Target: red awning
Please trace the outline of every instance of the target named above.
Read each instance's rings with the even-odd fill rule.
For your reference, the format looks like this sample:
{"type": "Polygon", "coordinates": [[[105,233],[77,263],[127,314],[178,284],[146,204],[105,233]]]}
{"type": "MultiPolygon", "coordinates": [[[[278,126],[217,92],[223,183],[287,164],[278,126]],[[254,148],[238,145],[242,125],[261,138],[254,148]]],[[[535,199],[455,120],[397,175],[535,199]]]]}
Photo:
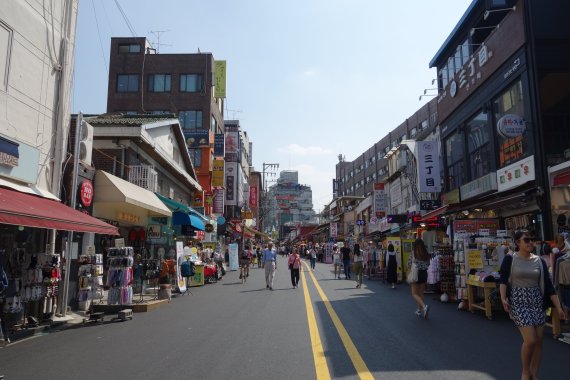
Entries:
{"type": "Polygon", "coordinates": [[[570,171],[564,173],[558,174],[554,177],[553,182],[553,186],[559,186],[566,185],[570,185],[570,171]]]}
{"type": "Polygon", "coordinates": [[[0,188],[0,223],[31,227],[52,229],[69,231],[99,233],[99,234],[118,235],[118,229],[100,220],[73,209],[59,202],[52,200],[11,190],[4,188],[0,188]]]}

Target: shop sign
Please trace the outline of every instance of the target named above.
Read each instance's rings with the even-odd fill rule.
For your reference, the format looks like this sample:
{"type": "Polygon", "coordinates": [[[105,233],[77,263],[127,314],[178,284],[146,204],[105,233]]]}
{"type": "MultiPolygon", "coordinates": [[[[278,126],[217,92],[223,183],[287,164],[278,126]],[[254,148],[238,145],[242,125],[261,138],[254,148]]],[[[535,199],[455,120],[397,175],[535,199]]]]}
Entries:
{"type": "Polygon", "coordinates": [[[85,207],[89,207],[91,205],[93,198],[94,193],[93,186],[92,182],[89,180],[83,180],[80,187],[80,198],[81,202],[85,207]]]}
{"type": "Polygon", "coordinates": [[[213,159],[212,181],[212,186],[215,187],[223,187],[224,185],[225,163],[223,159],[215,159],[214,161],[213,159]]]}
{"type": "Polygon", "coordinates": [[[408,219],[408,218],[407,214],[397,214],[393,215],[387,215],[387,222],[390,223],[396,223],[400,224],[407,223],[408,219]]]}
{"type": "Polygon", "coordinates": [[[19,156],[20,158],[19,149],[19,144],[15,142],[9,140],[0,136],[0,165],[3,165],[11,167],[17,167],[19,163],[19,156]]]}
{"type": "Polygon", "coordinates": [[[210,233],[214,231],[214,226],[211,224],[209,223],[205,225],[205,232],[206,232],[210,233]]]}
{"type": "Polygon", "coordinates": [[[360,226],[364,226],[366,224],[365,220],[362,220],[360,219],[356,221],[356,225],[360,226]]]}
{"type": "Polygon", "coordinates": [[[149,224],[147,230],[147,236],[149,240],[156,240],[161,239],[162,235],[161,225],[155,224],[149,224]]]}
{"type": "Polygon", "coordinates": [[[498,134],[507,139],[517,137],[523,135],[526,130],[526,123],[524,119],[520,116],[512,114],[506,114],[498,120],[497,125],[498,134]]]}
{"type": "Polygon", "coordinates": [[[478,230],[489,230],[490,233],[495,233],[499,228],[499,221],[495,219],[485,219],[481,220],[478,220],[477,223],[478,230]]]}
{"type": "Polygon", "coordinates": [[[472,198],[486,193],[493,192],[497,190],[497,182],[496,173],[490,173],[486,175],[468,183],[462,186],[461,187],[461,199],[464,200],[472,198]]]}
{"type": "Polygon", "coordinates": [[[455,220],[453,223],[454,233],[462,233],[473,234],[477,233],[478,228],[477,227],[477,221],[473,220],[455,220]]]}
{"type": "MultiPolygon", "coordinates": [[[[213,208],[212,212],[217,214],[219,213],[223,213],[224,205],[224,191],[221,189],[215,189],[214,191],[213,208]]],[[[222,223],[217,223],[220,224],[224,224],[222,223]]]]}
{"type": "Polygon", "coordinates": [[[221,216],[220,215],[217,219],[217,224],[219,225],[223,225],[227,222],[226,221],[225,217],[221,216]]]}
{"type": "Polygon", "coordinates": [[[214,96],[217,98],[226,98],[226,60],[217,60],[213,62],[215,67],[214,76],[214,96]]]}
{"type": "Polygon", "coordinates": [[[418,155],[418,165],[419,187],[419,192],[426,192],[437,193],[441,191],[441,182],[439,162],[438,144],[437,141],[421,141],[417,143],[418,155]]]}
{"type": "Polygon", "coordinates": [[[379,218],[386,216],[386,202],[385,183],[374,183],[374,215],[379,218]]]}
{"type": "Polygon", "coordinates": [[[478,233],[480,237],[481,236],[487,237],[490,236],[491,232],[491,230],[489,229],[479,229],[478,233]]]}
{"type": "Polygon", "coordinates": [[[441,207],[441,201],[437,200],[420,200],[420,210],[425,211],[430,211],[435,210],[441,207]]]}
{"type": "Polygon", "coordinates": [[[389,194],[390,192],[390,205],[393,209],[402,203],[402,191],[401,187],[400,178],[397,178],[394,182],[390,183],[389,194]]]}
{"type": "Polygon", "coordinates": [[[205,238],[205,232],[203,231],[196,231],[195,234],[195,239],[198,240],[204,240],[205,238]]]}
{"type": "Polygon", "coordinates": [[[115,239],[115,247],[117,248],[121,248],[125,247],[125,239],[123,238],[119,238],[115,239]]]}
{"type": "Polygon", "coordinates": [[[210,146],[210,131],[207,129],[197,129],[190,132],[185,132],[186,141],[189,148],[193,149],[205,146],[208,147],[210,146]]]}
{"type": "Polygon", "coordinates": [[[257,207],[258,203],[258,187],[256,186],[251,186],[250,188],[249,199],[249,203],[250,207],[257,207]]]}
{"type": "Polygon", "coordinates": [[[507,237],[508,235],[508,231],[506,230],[497,230],[496,233],[496,237],[507,237]]]}
{"type": "Polygon", "coordinates": [[[204,202],[203,198],[204,198],[203,192],[195,192],[192,199],[192,207],[204,207],[204,202]]]}
{"type": "Polygon", "coordinates": [[[139,224],[140,220],[139,216],[122,211],[117,212],[117,218],[118,220],[127,222],[133,224],[139,224]]]}
{"type": "Polygon", "coordinates": [[[225,138],[224,134],[215,134],[214,141],[214,156],[223,157],[224,157],[225,153],[225,138]]]}
{"type": "Polygon", "coordinates": [[[497,171],[498,185],[498,191],[501,192],[514,188],[530,181],[535,180],[535,175],[534,156],[530,156],[526,158],[497,171]]]}
{"type": "Polygon", "coordinates": [[[338,229],[337,231],[338,224],[336,223],[330,223],[330,237],[335,238],[338,236],[338,229]]]}
{"type": "Polygon", "coordinates": [[[467,257],[469,268],[470,269],[482,269],[483,267],[483,261],[482,254],[480,250],[467,250],[467,257]]]}
{"type": "Polygon", "coordinates": [[[239,132],[226,132],[225,137],[225,153],[224,157],[226,162],[238,162],[239,144],[239,132]]]}
{"type": "Polygon", "coordinates": [[[86,254],[92,256],[90,255],[94,255],[96,254],[96,250],[94,245],[88,245],[86,249],[86,254]]]}

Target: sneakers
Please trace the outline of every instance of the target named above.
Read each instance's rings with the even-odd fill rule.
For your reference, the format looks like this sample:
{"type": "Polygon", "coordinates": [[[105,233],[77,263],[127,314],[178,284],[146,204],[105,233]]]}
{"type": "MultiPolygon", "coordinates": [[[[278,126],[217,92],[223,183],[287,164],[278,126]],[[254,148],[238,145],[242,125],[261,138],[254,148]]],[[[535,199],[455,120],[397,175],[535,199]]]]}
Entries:
{"type": "Polygon", "coordinates": [[[424,319],[428,319],[429,307],[429,305],[425,305],[422,311],[422,314],[424,319]]]}
{"type": "Polygon", "coordinates": [[[418,310],[415,311],[415,313],[416,317],[421,318],[422,316],[422,311],[418,309],[418,310]]]}
{"type": "Polygon", "coordinates": [[[269,289],[269,285],[266,285],[266,289],[269,289]]]}

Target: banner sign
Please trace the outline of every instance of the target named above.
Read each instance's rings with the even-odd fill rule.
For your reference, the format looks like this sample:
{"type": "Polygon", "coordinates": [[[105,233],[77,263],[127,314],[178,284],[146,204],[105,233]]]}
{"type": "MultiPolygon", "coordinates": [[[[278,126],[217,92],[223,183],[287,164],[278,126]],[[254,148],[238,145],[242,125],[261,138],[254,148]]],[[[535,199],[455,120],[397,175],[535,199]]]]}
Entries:
{"type": "Polygon", "coordinates": [[[226,98],[226,61],[222,60],[218,61],[214,61],[215,71],[214,85],[215,87],[215,98],[226,98]]]}
{"type": "Polygon", "coordinates": [[[440,171],[439,162],[438,145],[437,141],[421,141],[417,143],[418,151],[418,163],[419,185],[419,192],[441,192],[441,186],[440,171]]]}
{"type": "Polygon", "coordinates": [[[239,142],[239,132],[226,132],[225,137],[225,153],[224,157],[226,162],[238,162],[239,142]]]}
{"type": "Polygon", "coordinates": [[[224,157],[225,153],[225,135],[223,134],[215,134],[214,139],[214,156],[220,157],[224,157]]]}
{"type": "Polygon", "coordinates": [[[224,193],[223,189],[215,189],[214,191],[213,208],[212,212],[216,214],[222,214],[224,210],[224,193]]]}
{"type": "Polygon", "coordinates": [[[384,187],[384,183],[374,183],[374,213],[377,218],[381,218],[386,216],[386,196],[384,187]]]}
{"type": "Polygon", "coordinates": [[[228,245],[229,261],[229,269],[233,271],[237,270],[239,269],[238,264],[238,244],[236,243],[232,243],[228,245]]]}
{"type": "Polygon", "coordinates": [[[430,211],[435,210],[441,207],[441,201],[437,200],[420,200],[420,210],[425,211],[430,211]]]}
{"type": "Polygon", "coordinates": [[[529,181],[535,180],[535,175],[534,156],[530,156],[503,168],[498,171],[497,170],[498,191],[500,192],[514,188],[523,184],[529,181]]]}
{"type": "Polygon", "coordinates": [[[183,242],[181,241],[177,241],[176,244],[176,256],[177,262],[176,269],[177,285],[178,291],[183,294],[186,290],[186,284],[185,280],[182,276],[181,269],[181,265],[183,261],[183,255],[184,251],[183,246],[183,242]]]}
{"type": "Polygon", "coordinates": [[[338,227],[337,223],[331,223],[330,226],[330,237],[336,238],[338,236],[337,225],[338,227]]]}
{"type": "Polygon", "coordinates": [[[250,195],[249,199],[249,203],[250,207],[257,207],[258,203],[258,188],[255,186],[251,186],[249,195],[250,195]]]}
{"type": "Polygon", "coordinates": [[[212,180],[212,186],[215,187],[223,187],[224,185],[225,163],[223,159],[214,159],[213,161],[212,180]]]}

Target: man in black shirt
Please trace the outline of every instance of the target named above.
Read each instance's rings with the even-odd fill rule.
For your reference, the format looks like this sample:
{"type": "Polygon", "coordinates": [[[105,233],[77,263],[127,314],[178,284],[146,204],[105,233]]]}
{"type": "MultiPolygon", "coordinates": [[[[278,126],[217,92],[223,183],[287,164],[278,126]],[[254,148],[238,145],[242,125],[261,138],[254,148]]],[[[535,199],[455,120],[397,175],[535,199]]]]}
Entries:
{"type": "Polygon", "coordinates": [[[351,252],[349,247],[345,245],[341,248],[341,252],[343,264],[344,269],[345,279],[351,279],[350,274],[350,270],[351,252]]]}

